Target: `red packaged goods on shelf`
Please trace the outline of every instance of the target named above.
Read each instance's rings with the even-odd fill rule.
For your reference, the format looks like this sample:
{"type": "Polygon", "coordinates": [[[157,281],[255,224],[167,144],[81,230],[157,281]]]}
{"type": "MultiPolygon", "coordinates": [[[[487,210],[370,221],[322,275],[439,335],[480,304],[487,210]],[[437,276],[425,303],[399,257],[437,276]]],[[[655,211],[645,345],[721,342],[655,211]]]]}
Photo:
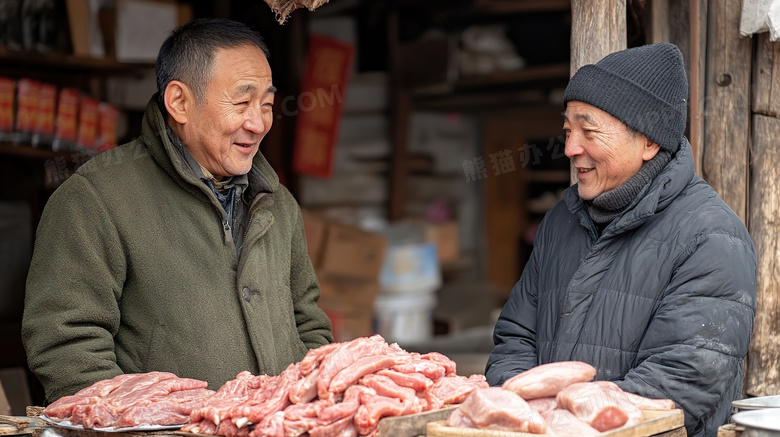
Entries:
{"type": "Polygon", "coordinates": [[[14,119],[15,81],[9,78],[0,77],[0,134],[5,133],[9,133],[13,131],[14,123],[14,119]]]}
{"type": "Polygon", "coordinates": [[[24,78],[17,81],[17,99],[18,103],[16,115],[16,133],[32,134],[35,130],[37,124],[40,89],[40,81],[24,78]]]}
{"type": "Polygon", "coordinates": [[[37,119],[35,131],[36,133],[44,135],[53,135],[54,133],[57,93],[57,88],[54,84],[42,83],[40,87],[37,119]]]}
{"type": "Polygon", "coordinates": [[[77,118],[80,92],[76,89],[64,88],[59,91],[59,99],[56,116],[56,130],[55,135],[58,141],[64,143],[75,143],[77,132],[77,118]]]}
{"type": "Polygon", "coordinates": [[[79,147],[91,149],[95,147],[97,138],[98,120],[98,110],[99,102],[92,98],[84,96],[79,103],[78,128],[78,132],[76,142],[79,147]]]}
{"type": "Polygon", "coordinates": [[[105,102],[100,102],[98,107],[99,119],[99,124],[96,147],[100,151],[108,150],[116,146],[117,142],[117,124],[119,116],[119,111],[117,107],[105,102]]]}

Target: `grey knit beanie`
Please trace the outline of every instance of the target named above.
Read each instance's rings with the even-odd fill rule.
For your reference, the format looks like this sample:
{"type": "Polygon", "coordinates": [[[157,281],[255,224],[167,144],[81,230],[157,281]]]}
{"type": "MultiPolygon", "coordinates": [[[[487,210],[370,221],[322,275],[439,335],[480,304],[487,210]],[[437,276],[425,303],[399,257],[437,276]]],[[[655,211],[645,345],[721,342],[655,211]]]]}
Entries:
{"type": "Polygon", "coordinates": [[[683,58],[677,46],[667,43],[658,43],[629,49],[610,54],[595,64],[586,65],[580,68],[571,79],[564,93],[564,105],[571,101],[580,101],[594,106],[608,113],[655,142],[663,149],[675,154],[683,138],[686,124],[688,85],[683,58]]]}

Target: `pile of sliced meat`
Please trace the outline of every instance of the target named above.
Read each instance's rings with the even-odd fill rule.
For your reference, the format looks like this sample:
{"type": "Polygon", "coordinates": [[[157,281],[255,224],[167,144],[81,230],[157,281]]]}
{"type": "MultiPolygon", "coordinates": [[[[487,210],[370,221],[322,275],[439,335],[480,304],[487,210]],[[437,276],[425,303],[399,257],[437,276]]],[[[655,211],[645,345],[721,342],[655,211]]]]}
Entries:
{"type": "Polygon", "coordinates": [[[306,435],[313,437],[338,436],[373,436],[377,434],[379,420],[383,417],[413,414],[441,408],[446,405],[459,404],[475,389],[489,387],[483,375],[457,376],[455,363],[440,353],[419,354],[406,352],[396,344],[388,345],[381,336],[376,335],[347,342],[330,344],[310,351],[300,362],[291,365],[279,376],[254,376],[247,372],[243,372],[223,386],[200,407],[193,410],[188,424],[181,431],[230,437],[292,437],[306,435]]]}
{"type": "Polygon", "coordinates": [[[616,384],[606,381],[591,381],[597,372],[593,367],[583,362],[570,361],[545,364],[516,375],[505,382],[502,387],[493,387],[474,390],[448,418],[448,427],[482,428],[540,434],[590,436],[609,430],[636,425],[643,420],[642,410],[671,410],[675,408],[674,402],[667,399],[650,399],[622,391],[616,384]]]}
{"type": "Polygon", "coordinates": [[[61,422],[68,421],[73,425],[81,425],[86,429],[101,428],[116,428],[135,427],[141,425],[180,425],[187,422],[193,409],[200,407],[204,400],[216,392],[207,389],[207,382],[192,379],[180,378],[169,372],[152,372],[141,374],[123,374],[109,380],[100,381],[70,396],[63,397],[51,404],[44,410],[44,414],[50,419],[61,422]]]}

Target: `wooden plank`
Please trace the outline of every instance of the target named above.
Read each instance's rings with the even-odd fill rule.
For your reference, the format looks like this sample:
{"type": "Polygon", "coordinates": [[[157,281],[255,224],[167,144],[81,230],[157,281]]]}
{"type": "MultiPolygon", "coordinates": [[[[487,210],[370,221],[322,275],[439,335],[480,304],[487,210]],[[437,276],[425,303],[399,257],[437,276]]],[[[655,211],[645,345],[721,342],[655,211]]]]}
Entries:
{"type": "MultiPolygon", "coordinates": [[[[682,410],[677,409],[670,411],[643,411],[645,419],[642,423],[626,428],[622,428],[601,433],[599,437],[648,437],[671,431],[678,433],[680,428],[684,426],[684,414],[682,410]]],[[[535,437],[539,434],[482,429],[448,427],[445,422],[433,422],[428,425],[427,432],[427,437],[535,437]]],[[[561,435],[561,437],[581,437],[575,436],[561,435]]],[[[667,437],[671,437],[676,434],[667,434],[667,437]]],[[[683,427],[682,432],[685,432],[683,427]]]]}
{"type": "Polygon", "coordinates": [[[695,171],[698,175],[702,175],[702,160],[704,145],[704,129],[703,104],[705,93],[705,85],[707,33],[708,0],[689,0],[690,4],[689,10],[690,28],[690,56],[689,67],[690,79],[689,132],[689,136],[695,159],[695,171]]]}
{"type": "Polygon", "coordinates": [[[743,429],[735,424],[727,424],[719,427],[717,437],[741,437],[743,429]]]}
{"type": "Polygon", "coordinates": [[[702,163],[702,173],[704,178],[747,225],[748,158],[750,119],[749,93],[752,52],[751,39],[740,37],[738,31],[742,1],[732,3],[710,2],[708,14],[708,28],[719,30],[707,36],[707,59],[706,94],[703,113],[705,117],[704,134],[705,146],[702,163]]]}
{"type": "Polygon", "coordinates": [[[426,434],[427,424],[431,422],[446,420],[454,409],[458,408],[456,406],[417,414],[403,416],[387,417],[380,419],[378,426],[378,437],[414,437],[426,434]]]}
{"type": "Polygon", "coordinates": [[[780,148],[777,144],[777,134],[780,130],[780,119],[754,114],[753,122],[752,173],[750,191],[750,233],[756,246],[758,260],[757,297],[757,308],[752,339],[749,350],[745,391],[751,396],[765,396],[780,393],[780,331],[780,266],[777,255],[780,251],[780,223],[777,219],[777,212],[780,208],[780,168],[777,164],[780,159],[780,148]]]}
{"type": "Polygon", "coordinates": [[[753,98],[753,104],[752,108],[753,112],[769,116],[780,117],[780,42],[771,42],[769,32],[764,32],[757,35],[758,40],[756,53],[755,66],[753,73],[753,82],[755,87],[755,91],[751,97],[753,98]]]}

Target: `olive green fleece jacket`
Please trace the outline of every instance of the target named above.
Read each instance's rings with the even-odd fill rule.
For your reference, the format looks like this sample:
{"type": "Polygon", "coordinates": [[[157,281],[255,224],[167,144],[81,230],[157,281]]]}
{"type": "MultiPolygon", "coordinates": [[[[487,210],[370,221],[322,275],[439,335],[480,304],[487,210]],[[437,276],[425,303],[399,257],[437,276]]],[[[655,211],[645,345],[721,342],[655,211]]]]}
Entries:
{"type": "Polygon", "coordinates": [[[210,189],[193,175],[166,135],[164,119],[152,99],[144,115],[142,137],[101,154],[86,163],[55,191],[46,205],[36,235],[34,253],[27,281],[22,333],[30,368],[43,384],[48,402],[100,381],[124,373],[168,371],[180,376],[205,380],[213,390],[246,369],[255,374],[279,374],[289,364],[300,360],[308,350],[333,341],[328,318],[317,306],[320,290],[307,250],[300,209],[263,156],[258,152],[249,175],[249,222],[239,261],[230,234],[223,227],[224,211],[210,189]]]}

